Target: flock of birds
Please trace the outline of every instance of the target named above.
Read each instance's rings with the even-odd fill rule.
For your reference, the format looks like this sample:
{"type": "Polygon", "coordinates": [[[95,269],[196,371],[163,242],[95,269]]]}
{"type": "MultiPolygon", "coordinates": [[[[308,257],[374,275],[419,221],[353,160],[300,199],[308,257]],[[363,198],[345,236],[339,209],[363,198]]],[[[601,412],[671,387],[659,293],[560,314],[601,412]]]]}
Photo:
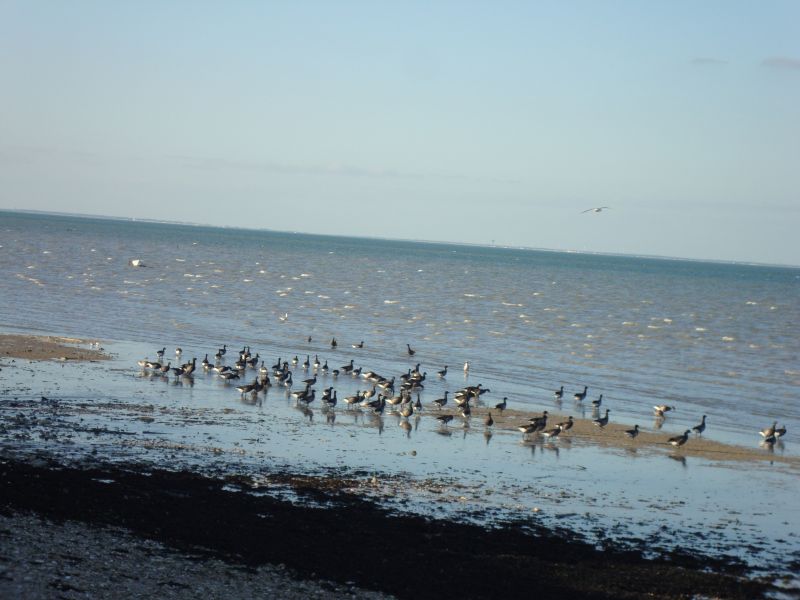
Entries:
{"type": "MultiPolygon", "coordinates": [[[[290,360],[279,359],[269,368],[257,352],[254,356],[247,345],[238,352],[238,358],[230,365],[224,364],[229,349],[224,344],[214,355],[212,363],[207,353],[201,363],[203,372],[212,372],[226,382],[246,378],[248,368],[256,371],[253,381],[235,387],[241,395],[249,394],[256,396],[274,386],[281,386],[300,404],[306,407],[316,400],[318,375],[330,375],[334,378],[344,375],[363,378],[367,384],[367,389],[341,399],[350,408],[358,408],[380,416],[387,409],[406,419],[423,411],[421,395],[428,372],[421,372],[419,363],[398,377],[385,377],[376,372],[354,367],[354,359],[338,368],[331,368],[326,359],[323,363],[316,354],[312,362],[308,354],[302,363],[297,355],[290,360]],[[292,367],[299,367],[307,376],[311,370],[313,375],[302,380],[302,388],[290,391],[295,383],[292,367]]],[[[452,401],[457,413],[439,414],[434,418],[445,428],[459,415],[467,423],[472,413],[473,405],[478,405],[481,396],[491,390],[479,384],[460,389],[453,394],[452,401]]],[[[525,441],[536,433],[551,441],[574,426],[573,416],[548,429],[548,410],[538,415],[517,426],[525,441]]],[[[157,351],[158,361],[141,360],[137,363],[143,370],[166,376],[191,377],[197,369],[197,358],[174,367],[171,362],[164,362],[166,346],[157,351]]],[[[703,415],[700,422],[680,435],[668,438],[667,443],[676,447],[686,444],[691,434],[701,435],[705,431],[707,415],[703,415]]],[[[771,445],[786,434],[786,426],[778,428],[776,420],[772,425],[760,431],[764,444],[771,445]]],[[[322,389],[319,403],[329,411],[335,408],[339,400],[336,390],[332,386],[322,389]]],[[[658,429],[668,412],[676,410],[674,406],[662,404],[653,407],[658,429]]],[[[448,390],[440,397],[429,403],[440,412],[450,401],[448,390]]],[[[605,408],[605,414],[594,419],[593,424],[602,429],[609,423],[610,408],[605,408]]],[[[573,400],[580,405],[587,397],[588,385],[581,391],[574,393],[573,400]]],[[[640,431],[638,424],[623,432],[630,439],[636,438],[640,431]]],[[[484,425],[488,431],[495,422],[490,409],[484,419],[484,425]]],[[[554,400],[560,405],[565,393],[563,384],[554,394],[554,400]]],[[[594,410],[598,412],[604,399],[601,393],[598,398],[590,401],[594,410]]],[[[496,413],[505,411],[508,399],[504,396],[503,401],[494,405],[496,413]]],[[[439,379],[445,379],[448,373],[448,366],[435,373],[439,379]]],[[[417,352],[406,343],[407,356],[413,357],[417,352]]],[[[176,363],[181,360],[182,348],[175,348],[176,363]]],[[[365,346],[363,341],[350,345],[356,350],[365,346]]],[[[470,363],[466,362],[463,367],[464,374],[469,375],[470,363]]],[[[338,343],[335,337],[330,342],[331,349],[337,349],[338,343]]]]}

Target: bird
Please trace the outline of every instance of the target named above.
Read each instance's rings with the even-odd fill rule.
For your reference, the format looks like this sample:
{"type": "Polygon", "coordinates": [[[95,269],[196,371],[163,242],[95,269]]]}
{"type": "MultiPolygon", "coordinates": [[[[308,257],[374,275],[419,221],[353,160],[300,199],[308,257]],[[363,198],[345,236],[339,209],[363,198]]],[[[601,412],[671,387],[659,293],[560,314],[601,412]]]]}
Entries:
{"type": "Polygon", "coordinates": [[[610,410],[606,408],[605,416],[594,420],[593,423],[601,428],[604,427],[608,424],[609,418],[609,414],[610,410]]]}
{"type": "Polygon", "coordinates": [[[416,354],[416,350],[414,350],[409,346],[411,345],[407,344],[407,352],[409,356],[413,356],[416,354]]]}
{"type": "Polygon", "coordinates": [[[226,354],[226,344],[223,344],[223,347],[219,349],[215,355],[215,358],[220,359],[226,354]]]}
{"type": "Polygon", "coordinates": [[[441,415],[436,417],[436,418],[440,423],[440,424],[445,426],[454,418],[453,415],[447,414],[449,415],[441,415]]]}
{"type": "Polygon", "coordinates": [[[175,353],[176,357],[180,357],[182,353],[182,348],[178,347],[175,349],[175,353]]]}
{"type": "Polygon", "coordinates": [[[343,372],[347,373],[351,373],[353,369],[353,363],[354,363],[353,359],[351,359],[349,364],[341,366],[340,368],[343,372]]]}
{"type": "Polygon", "coordinates": [[[564,391],[564,386],[562,385],[559,389],[554,392],[554,398],[556,401],[560,401],[563,397],[564,391]]]}
{"type": "Polygon", "coordinates": [[[447,404],[448,395],[449,391],[445,391],[443,396],[444,397],[433,400],[433,404],[437,406],[440,410],[443,406],[447,404]]]}
{"type": "Polygon", "coordinates": [[[484,423],[485,427],[492,427],[494,423],[494,421],[492,417],[491,412],[489,412],[484,420],[484,423]]]}
{"type": "Polygon", "coordinates": [[[465,374],[467,374],[469,373],[470,367],[470,363],[471,362],[467,361],[464,363],[463,370],[465,374]]]}
{"type": "Polygon", "coordinates": [[[599,207],[595,207],[587,209],[583,211],[582,210],[582,214],[588,212],[600,213],[603,210],[610,209],[610,207],[606,206],[603,206],[599,207]]]}
{"type": "Polygon", "coordinates": [[[287,321],[289,316],[288,313],[284,313],[283,315],[279,316],[279,320],[282,322],[286,322],[287,321]]]}
{"type": "Polygon", "coordinates": [[[446,364],[444,368],[444,369],[441,370],[437,372],[437,373],[440,378],[444,378],[447,374],[447,370],[448,368],[446,364]]]}
{"type": "Polygon", "coordinates": [[[655,415],[659,417],[663,417],[665,413],[675,409],[675,406],[661,405],[654,406],[655,415]]]}
{"type": "Polygon", "coordinates": [[[574,424],[573,417],[569,416],[567,421],[562,422],[557,425],[561,427],[562,431],[566,431],[572,428],[573,424],[574,424]]]}
{"type": "Polygon", "coordinates": [[[636,424],[633,429],[627,430],[625,431],[625,435],[630,438],[634,438],[638,436],[639,432],[639,428],[638,424],[636,424]]]}
{"type": "Polygon", "coordinates": [[[575,401],[580,401],[584,400],[587,394],[588,388],[589,387],[585,386],[583,392],[576,392],[573,397],[575,401]]]}
{"type": "Polygon", "coordinates": [[[595,407],[599,407],[602,403],[603,398],[603,394],[600,394],[599,398],[592,400],[592,405],[595,407]]]}
{"type": "Polygon", "coordinates": [[[703,415],[702,418],[701,423],[697,425],[692,428],[697,434],[702,434],[706,427],[706,415],[703,415]]]}
{"type": "Polygon", "coordinates": [[[785,425],[779,428],[776,428],[774,434],[776,438],[778,438],[783,437],[786,433],[786,427],[785,425]]]}
{"type": "Polygon", "coordinates": [[[335,337],[333,337],[330,343],[331,348],[333,349],[337,348],[338,344],[338,343],[335,337]]]}
{"type": "Polygon", "coordinates": [[[162,347],[162,349],[157,351],[157,353],[156,353],[159,359],[163,359],[166,348],[164,347],[162,347]]]}
{"type": "Polygon", "coordinates": [[[239,391],[241,395],[248,393],[255,390],[258,386],[258,382],[257,380],[250,384],[246,384],[241,386],[237,386],[237,391],[239,391]]]}
{"type": "Polygon", "coordinates": [[[556,427],[547,431],[544,431],[542,434],[544,437],[552,439],[555,438],[561,433],[562,429],[560,425],[557,425],[556,427]]]}
{"type": "Polygon", "coordinates": [[[506,408],[507,404],[507,397],[503,397],[503,401],[495,405],[495,409],[496,409],[502,413],[506,408]]]}
{"type": "Polygon", "coordinates": [[[352,348],[356,349],[360,349],[364,347],[364,342],[363,340],[359,342],[361,343],[356,344],[352,344],[352,348]]]}
{"type": "Polygon", "coordinates": [[[668,442],[672,445],[677,447],[681,446],[687,442],[688,437],[692,430],[686,430],[682,435],[669,438],[668,442]]]}
{"type": "Polygon", "coordinates": [[[764,429],[759,432],[762,437],[767,438],[774,438],[776,433],[777,421],[774,421],[772,426],[764,429]]]}

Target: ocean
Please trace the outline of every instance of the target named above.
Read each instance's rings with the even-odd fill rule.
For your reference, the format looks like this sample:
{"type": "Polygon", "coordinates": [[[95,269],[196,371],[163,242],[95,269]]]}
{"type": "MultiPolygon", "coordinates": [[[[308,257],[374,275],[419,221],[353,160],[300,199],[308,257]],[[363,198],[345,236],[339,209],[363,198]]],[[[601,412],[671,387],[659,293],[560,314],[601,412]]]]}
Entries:
{"type": "Polygon", "coordinates": [[[135,342],[157,347],[192,346],[211,352],[224,343],[236,348],[247,344],[271,358],[329,353],[331,338],[338,339],[337,360],[345,364],[351,357],[368,367],[399,374],[409,368],[406,343],[418,351],[413,361],[432,374],[445,366],[455,373],[469,360],[472,374],[499,399],[507,395],[510,405],[537,411],[551,407],[553,391],[563,384],[568,395],[588,385],[587,402],[601,393],[615,420],[646,425],[656,404],[675,405],[675,418],[693,426],[705,413],[715,440],[747,445],[759,442],[758,431],[773,422],[800,422],[800,268],[556,252],[535,250],[341,237],[0,211],[0,328],[135,342]],[[141,259],[145,267],[131,267],[132,259],[141,259]],[[350,348],[363,340],[365,351],[350,348]]]}
{"type": "MultiPolygon", "coordinates": [[[[399,511],[485,523],[522,517],[578,532],[602,545],[606,539],[644,544],[654,554],[676,548],[737,559],[799,587],[795,569],[800,559],[800,521],[797,426],[800,421],[800,269],[795,268],[341,237],[0,211],[0,330],[99,339],[114,360],[98,363],[0,361],[0,450],[8,455],[54,456],[64,462],[111,461],[244,477],[258,487],[263,472],[331,474],[365,482],[360,491],[399,511]],[[334,370],[347,363],[396,378],[418,364],[426,375],[422,415],[406,420],[388,412],[381,417],[345,407],[342,398],[369,387],[361,378],[318,373],[318,389],[335,386],[340,402],[335,411],[299,404],[281,387],[252,399],[208,371],[189,378],[164,377],[140,370],[135,363],[164,347],[173,364],[214,354],[225,343],[233,356],[246,345],[269,366],[279,360],[318,358],[334,370]],[[639,449],[614,442],[606,429],[594,440],[564,432],[555,442],[522,438],[515,428],[486,430],[480,418],[439,425],[430,402],[444,393],[479,383],[490,391],[480,398],[489,408],[507,396],[509,409],[592,418],[591,402],[602,394],[613,423],[636,424],[664,442],[639,449]],[[665,440],[699,423],[707,415],[706,439],[735,444],[764,454],[764,459],[724,460],[674,451],[665,440]],[[788,434],[773,446],[763,447],[759,431],[775,422],[786,425],[788,434]],[[675,406],[663,422],[653,419],[656,403],[675,406]],[[576,404],[571,395],[588,387],[587,400],[576,404]],[[564,385],[565,399],[557,404],[552,392],[564,385]],[[448,366],[445,379],[435,373],[448,366]]],[[[295,367],[297,382],[312,375],[295,367]]]]}

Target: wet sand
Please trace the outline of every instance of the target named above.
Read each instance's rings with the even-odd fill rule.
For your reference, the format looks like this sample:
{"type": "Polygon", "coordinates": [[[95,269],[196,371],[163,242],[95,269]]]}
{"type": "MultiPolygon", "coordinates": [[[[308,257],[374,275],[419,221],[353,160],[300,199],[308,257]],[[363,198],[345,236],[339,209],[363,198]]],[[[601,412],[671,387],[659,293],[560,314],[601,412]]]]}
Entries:
{"type": "Polygon", "coordinates": [[[85,361],[106,360],[111,358],[100,349],[87,347],[91,344],[96,345],[97,343],[82,339],[51,336],[40,336],[13,334],[0,334],[0,357],[20,358],[30,360],[62,360],[85,361]]]}
{"type": "MultiPolygon", "coordinates": [[[[33,514],[56,522],[77,521],[92,528],[123,527],[129,535],[157,542],[187,556],[199,553],[227,563],[252,567],[283,563],[299,579],[321,579],[403,597],[430,598],[460,595],[466,598],[511,597],[554,597],[631,598],[646,596],[658,598],[710,597],[729,598],[758,598],[775,589],[767,582],[747,577],[745,566],[730,558],[714,559],[685,548],[662,552],[654,559],[647,542],[629,543],[623,548],[610,541],[599,547],[569,530],[545,527],[534,519],[502,523],[492,527],[394,512],[363,488],[365,482],[345,477],[274,473],[263,476],[259,484],[238,475],[203,476],[181,467],[169,471],[134,462],[110,464],[100,458],[67,464],[45,453],[35,459],[0,455],[0,509],[7,515],[33,514]],[[272,487],[291,490],[292,494],[269,494],[272,487]],[[52,490],[59,490],[58,501],[53,500],[52,490]]],[[[694,438],[677,450],[665,443],[670,434],[643,432],[633,441],[622,434],[629,426],[611,423],[601,431],[588,419],[576,419],[575,426],[563,435],[580,443],[702,457],[746,464],[764,459],[763,452],[694,438]]],[[[36,347],[37,361],[64,357],[66,345],[86,341],[24,336],[0,336],[25,358],[31,358],[28,348],[36,347]]],[[[497,430],[510,432],[532,415],[528,412],[508,410],[501,415],[493,410],[497,430]]],[[[769,460],[798,464],[794,457],[767,456],[769,460]]],[[[95,351],[72,360],[100,360],[95,351]]],[[[474,409],[473,419],[481,419],[487,408],[474,409]]],[[[0,535],[0,554],[6,555],[5,538],[0,535]]],[[[164,464],[169,464],[169,447],[164,447],[164,464]]],[[[552,411],[551,424],[563,420],[552,411]]],[[[4,427],[5,436],[19,430],[4,427]]]]}
{"type": "MultiPolygon", "coordinates": [[[[679,550],[655,560],[644,558],[645,544],[637,550],[616,548],[611,543],[599,549],[564,530],[558,531],[524,520],[492,528],[410,515],[399,517],[376,503],[348,491],[350,483],[324,478],[295,479],[292,485],[299,502],[241,492],[253,490],[247,481],[237,478],[209,478],[191,473],[148,469],[136,464],[69,467],[44,460],[23,462],[7,459],[0,461],[0,503],[3,513],[31,512],[57,522],[75,521],[96,527],[122,527],[131,534],[187,553],[252,567],[268,564],[285,564],[297,577],[327,580],[391,594],[401,598],[529,598],[532,594],[539,598],[686,598],[690,597],[759,598],[772,589],[768,583],[741,578],[738,565],[698,558],[679,550]]],[[[192,584],[202,589],[204,579],[192,584]]],[[[282,484],[292,483],[277,475],[282,484]]]]}

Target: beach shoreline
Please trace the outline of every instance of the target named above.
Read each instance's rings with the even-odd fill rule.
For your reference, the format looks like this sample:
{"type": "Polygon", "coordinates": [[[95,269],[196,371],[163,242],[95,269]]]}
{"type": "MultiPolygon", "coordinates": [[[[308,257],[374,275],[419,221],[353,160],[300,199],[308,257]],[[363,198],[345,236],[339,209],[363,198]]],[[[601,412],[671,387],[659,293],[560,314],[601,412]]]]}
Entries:
{"type": "MultiPolygon", "coordinates": [[[[678,550],[654,559],[644,557],[647,546],[620,548],[609,542],[600,549],[565,530],[553,530],[537,524],[534,520],[509,523],[490,528],[451,520],[436,520],[410,514],[398,515],[351,491],[334,478],[281,479],[282,485],[290,484],[297,497],[292,501],[254,492],[245,480],[233,477],[212,478],[185,471],[168,471],[135,464],[104,464],[64,465],[43,457],[27,461],[6,457],[0,459],[0,506],[5,516],[32,515],[56,523],[78,523],[94,528],[120,527],[129,535],[161,544],[187,556],[201,554],[224,562],[255,568],[262,565],[284,565],[299,579],[334,581],[339,586],[381,591],[402,598],[437,598],[456,595],[467,598],[526,597],[535,589],[538,597],[636,598],[645,595],[656,598],[714,597],[721,598],[758,598],[774,588],[767,581],[748,579],[742,564],[693,555],[690,550],[678,550]],[[50,494],[54,489],[60,490],[57,503],[50,494]]],[[[10,585],[5,577],[0,586],[10,585]]]]}
{"type": "MultiPolygon", "coordinates": [[[[145,444],[157,457],[149,462],[82,454],[61,457],[47,441],[70,438],[55,422],[41,420],[44,414],[81,418],[97,411],[109,411],[115,421],[153,419],[129,407],[123,413],[85,401],[68,405],[49,398],[16,399],[5,389],[7,408],[0,423],[4,443],[0,451],[0,511],[6,519],[0,537],[0,554],[9,557],[11,540],[18,544],[21,530],[33,527],[39,537],[29,541],[28,557],[52,562],[51,575],[64,572],[58,555],[42,558],[43,538],[69,535],[59,528],[68,523],[82,529],[80,535],[106,539],[105,544],[126,545],[129,536],[159,544],[158,560],[198,560],[197,555],[248,570],[266,568],[276,578],[273,567],[289,572],[289,579],[273,584],[284,590],[312,590],[325,597],[363,596],[371,589],[376,597],[438,598],[457,594],[465,598],[528,597],[534,589],[539,597],[635,598],[645,595],[657,598],[683,598],[697,595],[722,598],[759,598],[775,590],[769,576],[754,577],[746,564],[732,556],[715,556],[701,552],[702,536],[694,547],[654,548],[644,539],[591,541],[569,527],[545,526],[534,511],[517,518],[480,525],[451,512],[439,519],[390,504],[391,487],[380,488],[383,473],[286,472],[266,464],[257,477],[234,471],[203,473],[170,459],[176,450],[214,454],[220,449],[171,445],[147,436],[131,436],[121,429],[91,432],[110,435],[122,449],[145,444]],[[16,452],[13,440],[31,438],[44,435],[42,445],[16,452]],[[16,416],[30,407],[32,418],[21,419],[16,416]]],[[[612,423],[600,430],[588,419],[577,419],[569,433],[577,444],[590,444],[618,451],[694,456],[729,462],[742,468],[764,459],[763,452],[697,439],[679,449],[664,448],[666,435],[642,433],[635,441],[624,437],[625,425],[612,423]]],[[[111,357],[76,338],[0,334],[8,357],[26,358],[0,361],[4,370],[69,356],[73,366],[111,357]],[[75,346],[86,353],[64,354],[75,346]]],[[[232,585],[257,585],[242,575],[229,575],[224,585],[218,576],[195,573],[190,579],[164,575],[166,581],[179,581],[168,597],[188,597],[206,588],[230,593],[232,585]]],[[[534,413],[512,409],[492,411],[498,436],[518,436],[515,427],[534,413]]],[[[0,563],[0,590],[18,590],[25,586],[22,561],[0,563]]],[[[92,578],[92,557],[104,552],[95,547],[71,553],[92,578]]],[[[56,578],[65,592],[92,587],[56,578]]],[[[795,457],[766,457],[792,468],[798,466],[795,457]]],[[[474,410],[474,418],[481,423],[487,407],[474,410]]],[[[426,419],[452,411],[428,409],[426,419]]],[[[443,502],[452,501],[452,494],[440,494],[443,502]]],[[[36,597],[36,583],[27,597],[36,597]]],[[[104,579],[98,566],[97,580],[104,579]]]]}

